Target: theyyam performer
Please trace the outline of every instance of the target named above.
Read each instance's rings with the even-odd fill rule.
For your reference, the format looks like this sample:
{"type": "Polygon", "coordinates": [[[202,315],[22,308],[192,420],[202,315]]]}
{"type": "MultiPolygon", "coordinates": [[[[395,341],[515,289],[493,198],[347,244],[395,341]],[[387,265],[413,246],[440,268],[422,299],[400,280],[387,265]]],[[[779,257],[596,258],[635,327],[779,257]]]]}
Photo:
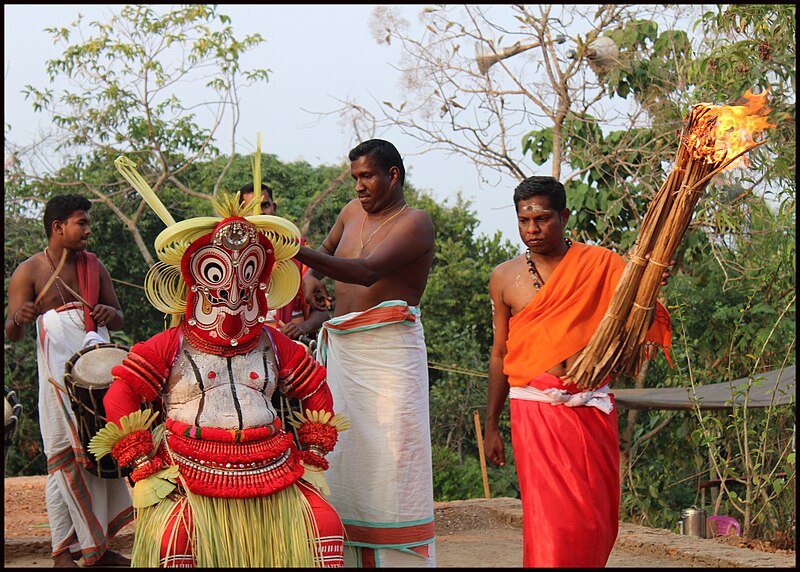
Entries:
{"type": "MultiPolygon", "coordinates": [[[[291,222],[273,215],[254,215],[260,196],[241,206],[234,195],[211,201],[220,216],[193,218],[177,223],[126,157],[116,160],[117,168],[168,226],[154,241],[159,261],[148,272],[145,283],[148,299],[157,309],[172,316],[172,327],[132,346],[125,362],[111,370],[114,380],[103,401],[109,423],[93,438],[90,446],[95,455],[112,454],[121,466],[132,466],[133,494],[136,522],[132,567],[342,567],[343,526],[335,510],[324,500],[326,457],[349,422],[335,412],[324,369],[302,346],[263,322],[269,307],[281,307],[297,294],[300,277],[292,257],[298,249],[300,233],[291,222]],[[292,419],[300,443],[297,447],[270,402],[275,390],[302,401],[302,413],[292,419]]],[[[260,188],[259,158],[254,165],[255,188],[260,188]]]]}

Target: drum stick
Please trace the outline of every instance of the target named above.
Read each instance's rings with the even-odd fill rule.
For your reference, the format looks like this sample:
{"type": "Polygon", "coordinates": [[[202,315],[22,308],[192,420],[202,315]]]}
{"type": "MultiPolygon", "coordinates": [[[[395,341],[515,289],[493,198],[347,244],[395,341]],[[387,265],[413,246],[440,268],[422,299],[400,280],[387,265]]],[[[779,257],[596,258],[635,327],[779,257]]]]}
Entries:
{"type": "Polygon", "coordinates": [[[81,303],[91,310],[94,310],[94,306],[90,304],[84,299],[75,291],[70,287],[58,276],[58,279],[67,291],[77,298],[81,303]]]}
{"type": "Polygon", "coordinates": [[[69,396],[69,394],[67,390],[61,385],[52,378],[48,376],[48,381],[52,384],[58,389],[60,390],[68,396],[69,396]]]}
{"type": "Polygon", "coordinates": [[[56,278],[58,278],[59,273],[63,267],[68,253],[68,249],[64,248],[62,252],[61,258],[56,268],[34,301],[34,305],[38,305],[44,295],[47,291],[52,285],[56,278]]]}

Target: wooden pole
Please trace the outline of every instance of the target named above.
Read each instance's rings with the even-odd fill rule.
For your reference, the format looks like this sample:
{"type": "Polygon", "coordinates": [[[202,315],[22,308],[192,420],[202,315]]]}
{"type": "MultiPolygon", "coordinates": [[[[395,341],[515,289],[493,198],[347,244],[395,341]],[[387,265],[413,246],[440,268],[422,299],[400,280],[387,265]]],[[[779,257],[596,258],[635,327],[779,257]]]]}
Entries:
{"type": "Polygon", "coordinates": [[[480,422],[479,412],[475,409],[474,414],[474,419],[477,437],[480,461],[481,469],[482,473],[485,496],[487,499],[491,498],[489,486],[487,468],[483,444],[483,440],[480,422]]]}

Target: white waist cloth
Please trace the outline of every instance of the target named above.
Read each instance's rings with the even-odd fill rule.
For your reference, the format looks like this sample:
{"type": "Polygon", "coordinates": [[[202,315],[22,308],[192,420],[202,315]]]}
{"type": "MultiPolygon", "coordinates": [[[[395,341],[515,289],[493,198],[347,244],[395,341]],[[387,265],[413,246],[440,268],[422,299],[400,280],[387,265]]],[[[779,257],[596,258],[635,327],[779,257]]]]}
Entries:
{"type": "MultiPolygon", "coordinates": [[[[340,434],[336,448],[327,456],[331,466],[326,474],[331,493],[327,498],[339,514],[348,532],[345,545],[400,550],[416,557],[417,565],[433,566],[433,513],[432,464],[429,418],[427,356],[422,323],[417,319],[412,322],[374,322],[365,326],[331,333],[327,337],[327,380],[333,397],[335,410],[351,420],[351,428],[340,434]],[[421,559],[412,548],[430,544],[431,558],[421,559]],[[426,526],[430,524],[430,533],[421,532],[426,526]]],[[[343,328],[355,324],[351,320],[360,318],[363,324],[367,310],[338,318],[334,321],[343,328]]]]}
{"type": "Polygon", "coordinates": [[[79,460],[86,456],[79,438],[69,396],[64,393],[64,375],[66,362],[85,347],[110,340],[107,328],[98,328],[98,332],[85,332],[83,325],[83,309],[78,307],[61,311],[49,310],[37,320],[37,355],[39,378],[39,422],[48,468],[45,496],[53,554],[58,554],[68,549],[82,556],[89,566],[102,556],[110,539],[127,523],[133,520],[130,494],[125,480],[100,478],[87,471],[79,460]]]}
{"type": "Polygon", "coordinates": [[[595,407],[608,414],[612,411],[614,406],[609,395],[610,387],[606,385],[600,388],[573,394],[561,389],[553,388],[542,390],[526,385],[521,387],[511,387],[509,394],[510,399],[518,399],[545,402],[554,405],[564,405],[568,407],[576,407],[580,406],[595,407]]]}

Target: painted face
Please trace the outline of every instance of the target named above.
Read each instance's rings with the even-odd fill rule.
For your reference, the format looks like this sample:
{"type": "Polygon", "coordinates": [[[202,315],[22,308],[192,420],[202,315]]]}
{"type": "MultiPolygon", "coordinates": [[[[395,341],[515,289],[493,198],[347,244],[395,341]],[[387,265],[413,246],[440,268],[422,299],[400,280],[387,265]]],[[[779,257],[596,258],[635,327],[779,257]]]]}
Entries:
{"type": "Polygon", "coordinates": [[[519,201],[517,208],[518,227],[521,239],[532,252],[545,255],[563,247],[563,231],[570,211],[566,208],[560,213],[550,207],[548,196],[534,196],[529,199],[519,201]]]}
{"type": "Polygon", "coordinates": [[[189,288],[186,313],[187,325],[194,333],[207,342],[221,346],[236,346],[250,340],[259,333],[267,311],[266,289],[274,261],[273,245],[245,219],[234,217],[223,220],[212,233],[198,239],[188,248],[182,259],[181,272],[189,288]]]}

